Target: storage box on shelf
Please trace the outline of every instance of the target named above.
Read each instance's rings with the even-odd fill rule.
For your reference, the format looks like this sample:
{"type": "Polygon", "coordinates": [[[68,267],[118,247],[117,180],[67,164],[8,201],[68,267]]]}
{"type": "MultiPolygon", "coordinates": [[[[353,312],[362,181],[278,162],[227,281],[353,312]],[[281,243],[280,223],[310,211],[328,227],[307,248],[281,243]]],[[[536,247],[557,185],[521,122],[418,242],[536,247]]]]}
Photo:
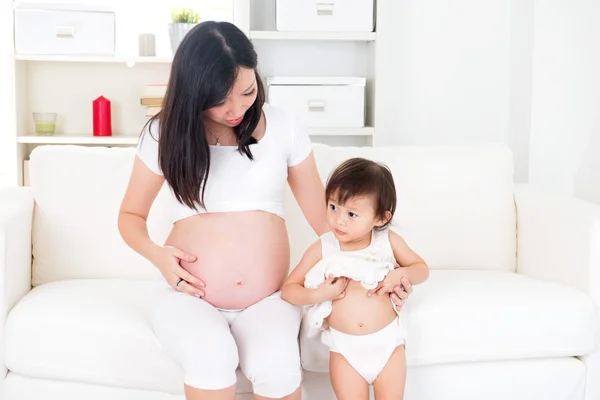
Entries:
{"type": "Polygon", "coordinates": [[[270,104],[279,106],[294,113],[303,124],[308,127],[337,128],[360,128],[365,126],[365,78],[357,77],[268,77],[267,82],[267,97],[270,104]]]}
{"type": "Polygon", "coordinates": [[[276,25],[278,31],[302,31],[325,32],[331,31],[336,32],[372,32],[374,27],[374,0],[330,0],[324,1],[286,0],[276,0],[276,25]]]}
{"type": "Polygon", "coordinates": [[[15,3],[14,18],[15,52],[20,55],[80,55],[113,56],[115,51],[115,13],[110,8],[80,4],[64,4],[56,3],[34,4],[26,2],[15,3]]]}

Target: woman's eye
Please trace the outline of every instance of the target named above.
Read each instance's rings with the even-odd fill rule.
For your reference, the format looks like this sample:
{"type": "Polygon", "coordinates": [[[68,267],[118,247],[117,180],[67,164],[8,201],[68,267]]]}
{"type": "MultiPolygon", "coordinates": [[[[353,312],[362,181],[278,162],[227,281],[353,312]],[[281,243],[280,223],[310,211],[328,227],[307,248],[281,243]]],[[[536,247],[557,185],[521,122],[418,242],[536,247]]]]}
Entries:
{"type": "Polygon", "coordinates": [[[243,94],[246,96],[250,96],[254,94],[255,93],[255,89],[251,90],[250,92],[243,94]]]}

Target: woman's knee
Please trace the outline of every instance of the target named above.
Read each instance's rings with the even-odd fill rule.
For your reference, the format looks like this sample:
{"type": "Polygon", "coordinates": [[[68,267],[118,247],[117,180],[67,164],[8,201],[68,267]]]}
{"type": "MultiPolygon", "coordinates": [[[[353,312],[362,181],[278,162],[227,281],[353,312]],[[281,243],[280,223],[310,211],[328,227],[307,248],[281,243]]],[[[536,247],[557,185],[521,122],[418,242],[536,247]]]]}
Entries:
{"type": "Polygon", "coordinates": [[[198,341],[195,345],[191,344],[186,346],[188,351],[180,356],[184,373],[184,380],[185,384],[197,388],[207,390],[217,390],[226,388],[236,384],[236,370],[239,364],[236,345],[230,335],[218,340],[210,340],[202,343],[198,341]]]}
{"type": "Polygon", "coordinates": [[[285,368],[278,367],[277,365],[269,365],[265,357],[261,366],[245,371],[245,375],[252,384],[254,393],[261,396],[271,398],[281,398],[289,395],[293,393],[300,387],[302,380],[302,372],[299,364],[290,364],[285,368]]]}
{"type": "Polygon", "coordinates": [[[241,313],[232,325],[232,332],[237,341],[240,358],[240,365],[243,373],[253,384],[254,393],[268,398],[280,398],[291,394],[298,389],[302,380],[298,340],[299,327],[301,318],[301,310],[284,301],[278,296],[272,296],[254,305],[241,313]]]}
{"type": "Polygon", "coordinates": [[[297,334],[294,330],[285,332],[266,331],[263,338],[258,339],[250,344],[251,350],[246,347],[241,350],[240,366],[245,376],[252,382],[255,393],[261,396],[272,398],[284,397],[291,394],[298,389],[302,380],[302,375],[297,334]]]}

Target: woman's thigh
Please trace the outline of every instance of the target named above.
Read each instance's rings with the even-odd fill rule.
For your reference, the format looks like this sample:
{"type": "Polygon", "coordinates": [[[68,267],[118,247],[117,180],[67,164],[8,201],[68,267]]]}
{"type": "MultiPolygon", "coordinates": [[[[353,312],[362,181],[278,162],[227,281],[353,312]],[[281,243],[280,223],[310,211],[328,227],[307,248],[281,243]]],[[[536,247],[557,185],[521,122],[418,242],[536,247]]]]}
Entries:
{"type": "Polygon", "coordinates": [[[159,300],[153,316],[153,329],[163,348],[181,367],[184,371],[184,380],[187,385],[200,389],[211,390],[223,389],[236,384],[236,371],[238,364],[238,353],[236,344],[227,322],[218,310],[205,301],[183,293],[177,292],[169,288],[159,300]]]}
{"type": "Polygon", "coordinates": [[[253,383],[254,393],[266,397],[276,398],[283,397],[292,393],[300,386],[302,378],[298,341],[298,336],[301,318],[301,309],[282,300],[279,292],[274,295],[262,300],[243,311],[237,316],[231,327],[231,331],[237,343],[242,371],[249,380],[253,383]]]}

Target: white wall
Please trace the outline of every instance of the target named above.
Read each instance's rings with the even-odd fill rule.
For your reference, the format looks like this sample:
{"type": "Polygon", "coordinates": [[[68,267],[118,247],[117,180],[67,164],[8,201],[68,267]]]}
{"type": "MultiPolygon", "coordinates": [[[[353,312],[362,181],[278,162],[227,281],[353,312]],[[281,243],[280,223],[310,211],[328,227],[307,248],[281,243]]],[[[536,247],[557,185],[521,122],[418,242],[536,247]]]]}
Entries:
{"type": "Polygon", "coordinates": [[[385,142],[392,144],[460,144],[491,141],[506,143],[508,139],[509,94],[510,18],[508,2],[504,0],[467,0],[458,2],[454,0],[429,0],[413,1],[399,0],[387,2],[388,11],[382,14],[386,20],[378,22],[379,37],[382,42],[378,50],[384,53],[383,65],[378,69],[377,78],[384,83],[377,89],[385,92],[386,103],[377,105],[379,111],[385,110],[377,124],[379,129],[385,129],[385,142]]]}
{"type": "Polygon", "coordinates": [[[530,170],[531,183],[553,192],[575,195],[600,203],[600,22],[600,2],[593,0],[559,0],[547,1],[535,0],[535,43],[533,55],[533,93],[531,119],[530,170]]]}
{"type": "Polygon", "coordinates": [[[488,143],[504,143],[512,146],[515,156],[516,180],[527,181],[529,130],[530,85],[533,10],[533,0],[422,0],[418,1],[396,0],[380,2],[386,9],[380,16],[378,22],[378,54],[382,54],[376,75],[379,83],[377,90],[384,93],[385,102],[377,105],[377,145],[456,145],[488,143]]]}

